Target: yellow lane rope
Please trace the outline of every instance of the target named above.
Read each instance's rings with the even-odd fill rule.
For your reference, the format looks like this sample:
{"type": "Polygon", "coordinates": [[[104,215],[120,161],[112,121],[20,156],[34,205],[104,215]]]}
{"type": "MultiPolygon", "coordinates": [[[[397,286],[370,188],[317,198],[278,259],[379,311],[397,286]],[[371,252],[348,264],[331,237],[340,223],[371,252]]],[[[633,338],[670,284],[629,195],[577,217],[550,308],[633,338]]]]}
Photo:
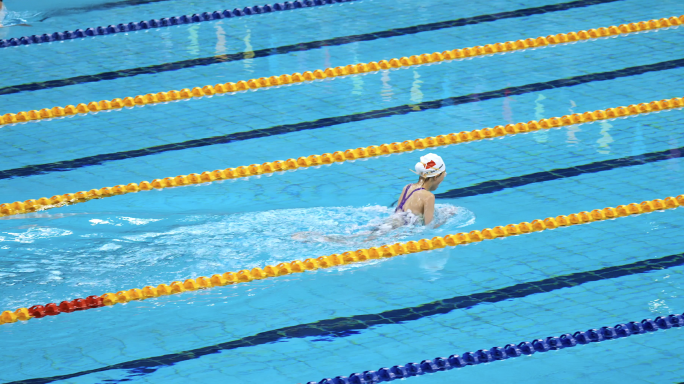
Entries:
{"type": "MultiPolygon", "coordinates": [[[[684,204],[684,194],[680,196],[628,204],[565,215],[489,228],[428,239],[386,245],[314,258],[283,263],[274,266],[268,265],[264,267],[212,275],[211,277],[200,277],[183,281],[175,281],[168,284],[161,284],[156,287],[149,286],[120,291],[116,293],[106,293],[100,296],[103,305],[107,306],[155,297],[246,282],[313,270],[330,268],[340,265],[362,262],[373,259],[378,259],[460,245],[547,230],[651,212],[674,209],[684,204]]],[[[0,314],[0,324],[32,319],[31,309],[21,308],[14,311],[5,311],[0,314]]],[[[69,302],[63,302],[58,306],[52,302],[44,306],[53,310],[52,315],[60,314],[58,308],[68,306],[69,302]]]]}
{"type": "Polygon", "coordinates": [[[237,167],[166,178],[127,184],[53,196],[49,198],[32,199],[0,204],[0,217],[45,210],[83,202],[90,200],[156,189],[161,189],[186,185],[210,182],[217,180],[233,179],[285,171],[364,158],[371,158],[390,154],[483,140],[510,135],[610,119],[684,107],[684,98],[674,98],[656,101],[587,112],[520,123],[449,134],[379,145],[374,145],[319,155],[242,166],[237,167]]]}
{"type": "Polygon", "coordinates": [[[186,99],[278,86],[377,71],[426,64],[448,60],[460,59],[555,45],[599,38],[679,26],[684,23],[684,15],[658,19],[566,33],[484,45],[411,56],[336,67],[278,76],[264,77],[220,84],[164,92],[85,103],[63,107],[57,107],[11,113],[0,116],[0,125],[12,124],[82,114],[96,113],[105,110],[113,110],[186,99]]]}

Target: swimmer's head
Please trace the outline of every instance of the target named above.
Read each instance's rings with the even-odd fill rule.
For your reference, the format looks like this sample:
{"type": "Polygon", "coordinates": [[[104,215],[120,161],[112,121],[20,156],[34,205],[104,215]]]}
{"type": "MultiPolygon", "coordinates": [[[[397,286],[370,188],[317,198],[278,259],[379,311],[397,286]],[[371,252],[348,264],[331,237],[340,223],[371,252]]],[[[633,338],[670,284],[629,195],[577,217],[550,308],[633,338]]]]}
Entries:
{"type": "Polygon", "coordinates": [[[421,157],[419,162],[415,166],[415,173],[419,175],[420,179],[431,191],[436,189],[446,176],[446,167],[444,162],[441,157],[432,153],[426,155],[421,157]]]}

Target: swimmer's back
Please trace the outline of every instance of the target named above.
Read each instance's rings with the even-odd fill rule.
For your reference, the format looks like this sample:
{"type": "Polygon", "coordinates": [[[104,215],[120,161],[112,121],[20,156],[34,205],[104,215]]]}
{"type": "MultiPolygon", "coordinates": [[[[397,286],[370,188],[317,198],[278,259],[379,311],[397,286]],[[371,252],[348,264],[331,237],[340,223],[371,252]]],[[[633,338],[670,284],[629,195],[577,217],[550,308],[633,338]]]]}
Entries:
{"type": "Polygon", "coordinates": [[[427,222],[431,221],[434,208],[435,199],[434,194],[414,184],[409,184],[403,189],[398,201],[397,211],[405,212],[410,210],[413,214],[418,215],[426,216],[426,213],[431,217],[427,222]],[[431,212],[425,212],[427,207],[429,211],[430,206],[433,208],[431,212]]]}

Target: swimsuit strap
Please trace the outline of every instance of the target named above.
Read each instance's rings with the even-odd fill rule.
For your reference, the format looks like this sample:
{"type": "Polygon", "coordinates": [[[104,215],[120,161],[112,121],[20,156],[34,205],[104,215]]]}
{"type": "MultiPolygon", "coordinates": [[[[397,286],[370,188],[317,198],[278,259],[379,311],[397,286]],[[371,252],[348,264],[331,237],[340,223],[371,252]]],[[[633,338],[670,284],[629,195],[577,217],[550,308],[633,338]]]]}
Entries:
{"type": "Polygon", "coordinates": [[[411,183],[404,188],[403,194],[401,198],[401,205],[405,201],[407,193],[411,186],[411,183]]]}
{"type": "Polygon", "coordinates": [[[395,210],[395,213],[401,211],[403,212],[403,207],[404,205],[412,195],[415,192],[420,190],[424,190],[424,188],[420,188],[414,189],[407,197],[406,195],[412,184],[409,184],[405,189],[401,199],[400,203],[395,210]]]}

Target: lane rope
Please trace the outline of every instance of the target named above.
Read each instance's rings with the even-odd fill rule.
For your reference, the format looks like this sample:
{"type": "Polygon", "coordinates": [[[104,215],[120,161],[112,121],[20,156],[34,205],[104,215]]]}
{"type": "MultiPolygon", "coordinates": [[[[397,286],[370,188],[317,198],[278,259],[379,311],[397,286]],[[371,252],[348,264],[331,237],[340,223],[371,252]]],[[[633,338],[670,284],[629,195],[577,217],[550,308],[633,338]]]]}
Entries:
{"type": "Polygon", "coordinates": [[[464,48],[391,59],[336,67],[298,73],[252,79],[206,86],[141,95],[72,105],[11,113],[0,116],[0,126],[77,115],[85,115],[110,110],[117,110],[193,98],[199,98],[251,90],[255,90],[299,83],[316,81],[398,68],[415,66],[496,54],[596,39],[606,37],[677,27],[684,22],[684,15],[680,16],[592,29],[513,41],[464,48]]]}
{"type": "Polygon", "coordinates": [[[565,215],[489,228],[428,239],[385,245],[302,260],[299,260],[234,272],[227,272],[206,277],[202,276],[184,281],[175,281],[168,284],[161,284],[156,287],[146,286],[141,289],[135,288],[86,298],[43,305],[35,305],[29,308],[20,308],[14,311],[7,310],[0,314],[0,324],[67,313],[167,295],[178,294],[183,292],[247,282],[319,269],[328,269],[336,266],[427,251],[512,236],[577,225],[664,210],[675,209],[684,204],[684,194],[680,196],[628,204],[565,215]]]}
{"type": "Polygon", "coordinates": [[[240,9],[206,12],[200,14],[184,15],[138,22],[122,23],[117,25],[101,26],[93,28],[70,30],[48,34],[25,36],[17,38],[0,39],[0,48],[55,42],[121,33],[126,33],[159,28],[210,21],[282,11],[357,1],[360,0],[296,0],[291,3],[288,1],[260,6],[245,7],[240,9]]]}
{"type": "Polygon", "coordinates": [[[144,191],[211,182],[218,180],[236,179],[298,169],[375,157],[424,149],[464,143],[560,127],[650,113],[684,107],[684,98],[674,98],[587,112],[519,123],[448,134],[375,146],[374,145],[319,155],[314,155],[236,167],[159,179],[155,179],[151,182],[146,181],[91,190],[26,200],[0,204],[0,217],[27,213],[62,207],[97,199],[144,191]]]}
{"type": "Polygon", "coordinates": [[[641,321],[617,324],[613,327],[606,326],[573,333],[566,333],[557,337],[553,336],[529,341],[524,341],[517,344],[508,344],[503,347],[494,347],[490,349],[481,349],[474,352],[467,352],[460,355],[423,360],[419,363],[408,363],[404,365],[396,365],[389,368],[381,368],[376,371],[371,370],[344,376],[323,379],[317,382],[310,382],[306,384],[367,384],[392,381],[411,377],[486,363],[551,351],[555,351],[587,344],[606,341],[678,327],[684,327],[684,314],[671,314],[641,321]]]}

